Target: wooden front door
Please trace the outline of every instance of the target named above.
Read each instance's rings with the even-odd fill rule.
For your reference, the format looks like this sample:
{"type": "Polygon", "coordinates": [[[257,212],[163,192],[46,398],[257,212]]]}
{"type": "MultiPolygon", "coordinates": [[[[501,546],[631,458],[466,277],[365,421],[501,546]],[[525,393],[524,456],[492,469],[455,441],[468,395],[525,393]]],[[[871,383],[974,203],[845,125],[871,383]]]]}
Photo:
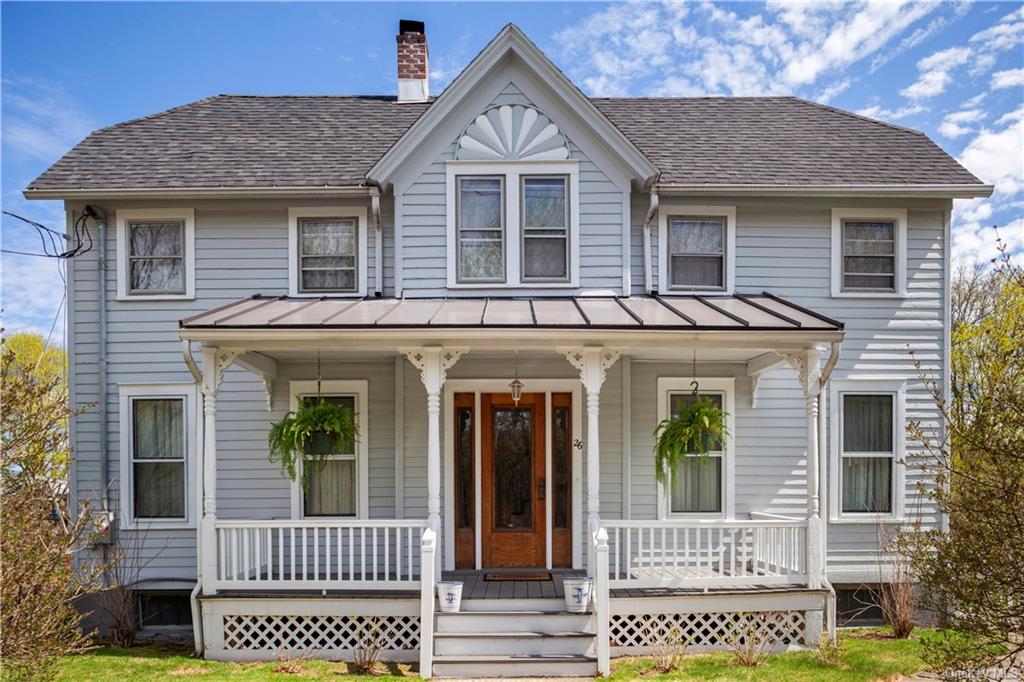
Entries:
{"type": "Polygon", "coordinates": [[[516,405],[508,394],[481,394],[481,446],[482,562],[484,567],[544,567],[546,563],[545,438],[545,394],[528,392],[516,405]]]}

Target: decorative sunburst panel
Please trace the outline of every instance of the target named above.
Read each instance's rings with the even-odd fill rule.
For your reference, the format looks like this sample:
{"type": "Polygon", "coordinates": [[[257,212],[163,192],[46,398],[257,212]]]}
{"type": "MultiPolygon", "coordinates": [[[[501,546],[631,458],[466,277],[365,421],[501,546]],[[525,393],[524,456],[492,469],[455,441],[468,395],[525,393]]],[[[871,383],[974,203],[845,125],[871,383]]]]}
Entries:
{"type": "Polygon", "coordinates": [[[460,138],[456,157],[461,160],[563,160],[568,158],[569,152],[565,138],[556,125],[533,108],[517,105],[505,105],[490,109],[477,117],[460,138]]]}

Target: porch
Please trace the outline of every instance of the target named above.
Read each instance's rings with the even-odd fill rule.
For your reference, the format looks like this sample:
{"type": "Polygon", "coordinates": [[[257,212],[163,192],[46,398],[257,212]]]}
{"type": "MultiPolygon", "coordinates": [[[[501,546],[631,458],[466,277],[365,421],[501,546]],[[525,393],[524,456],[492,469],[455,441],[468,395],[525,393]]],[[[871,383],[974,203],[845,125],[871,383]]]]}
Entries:
{"type": "MultiPolygon", "coordinates": [[[[433,588],[441,578],[463,579],[468,610],[504,611],[526,602],[546,613],[561,612],[562,577],[586,573],[596,579],[588,629],[596,670],[605,671],[614,647],[654,646],[655,622],[716,622],[709,645],[721,645],[738,611],[792,613],[780,642],[813,643],[820,634],[825,606],[822,578],[819,393],[837,356],[842,325],[768,295],[757,297],[600,298],[482,301],[375,301],[250,299],[183,321],[184,357],[201,387],[203,404],[201,468],[200,575],[205,630],[218,630],[204,648],[210,656],[266,656],[264,647],[234,651],[225,635],[228,622],[266,632],[301,625],[309,641],[334,643],[316,655],[345,655],[366,618],[386,618],[397,626],[393,656],[417,655],[427,676],[433,669],[438,615],[433,588]],[[763,373],[787,364],[797,369],[805,405],[806,513],[780,517],[758,507],[737,517],[723,459],[718,513],[672,517],[665,491],[659,493],[657,518],[620,518],[602,513],[602,425],[602,387],[616,362],[686,362],[699,351],[702,361],[749,381],[752,404],[763,373]],[[417,372],[426,410],[418,414],[416,391],[396,379],[395,436],[424,443],[425,515],[418,518],[372,518],[364,497],[353,518],[305,517],[293,490],[292,518],[217,518],[217,397],[226,368],[236,364],[263,378],[269,406],[280,403],[280,384],[299,377],[311,384],[310,358],[326,356],[330,366],[389,356],[396,370],[410,364],[417,372]],[[512,537],[491,525],[494,479],[486,467],[493,441],[481,436],[506,390],[519,357],[539,369],[523,378],[536,423],[549,428],[532,432],[534,468],[526,480],[532,512],[515,522],[530,553],[511,552],[496,559],[492,549],[512,537]],[[468,468],[460,469],[454,418],[460,404],[470,412],[468,468]],[[553,577],[539,581],[487,579],[501,565],[543,570],[553,577]],[[566,409],[566,450],[560,456],[550,426],[559,407],[566,409]],[[555,456],[566,458],[566,479],[555,483],[555,456]],[[423,424],[423,441],[402,430],[408,423],[423,424]],[[487,358],[462,374],[463,357],[487,358]],[[201,342],[202,367],[192,357],[192,341],[201,342]],[[834,345],[823,369],[823,343],[834,345]],[[460,493],[471,501],[456,508],[460,493]],[[552,510],[564,499],[563,513],[552,510]]],[[[518,401],[500,409],[524,409],[518,401]]]]}

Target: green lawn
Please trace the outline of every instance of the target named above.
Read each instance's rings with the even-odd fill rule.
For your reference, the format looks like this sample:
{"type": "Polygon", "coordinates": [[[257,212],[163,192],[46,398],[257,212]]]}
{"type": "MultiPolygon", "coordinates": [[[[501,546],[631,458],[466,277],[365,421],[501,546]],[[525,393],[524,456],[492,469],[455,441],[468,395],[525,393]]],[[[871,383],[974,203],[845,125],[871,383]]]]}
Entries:
{"type": "MultiPolygon", "coordinates": [[[[612,680],[628,680],[642,678],[665,680],[697,679],[702,680],[743,681],[748,680],[790,682],[821,680],[844,682],[862,682],[897,679],[921,670],[920,646],[916,638],[909,640],[891,640],[885,630],[872,628],[842,632],[841,637],[841,661],[836,667],[817,663],[812,652],[788,653],[767,657],[765,662],[756,668],[733,666],[728,653],[687,656],[682,666],[672,673],[657,674],[649,657],[613,660],[612,680]]],[[[371,679],[381,682],[415,675],[413,667],[403,664],[379,664],[378,674],[371,677],[349,676],[347,664],[316,661],[236,664],[212,662],[194,658],[188,651],[148,645],[126,650],[100,648],[87,653],[68,657],[62,664],[59,679],[68,682],[85,682],[115,680],[159,680],[200,677],[204,680],[274,680],[299,679],[344,680],[371,679]]]]}

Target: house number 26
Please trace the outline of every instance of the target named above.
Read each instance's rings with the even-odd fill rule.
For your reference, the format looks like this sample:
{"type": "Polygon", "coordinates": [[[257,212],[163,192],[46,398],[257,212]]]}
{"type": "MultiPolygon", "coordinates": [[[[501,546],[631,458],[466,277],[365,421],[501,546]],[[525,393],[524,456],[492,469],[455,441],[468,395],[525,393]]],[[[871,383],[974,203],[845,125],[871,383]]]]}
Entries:
{"type": "Polygon", "coordinates": [[[579,439],[574,439],[572,444],[574,448],[579,449],[583,449],[583,442],[579,439]]]}

